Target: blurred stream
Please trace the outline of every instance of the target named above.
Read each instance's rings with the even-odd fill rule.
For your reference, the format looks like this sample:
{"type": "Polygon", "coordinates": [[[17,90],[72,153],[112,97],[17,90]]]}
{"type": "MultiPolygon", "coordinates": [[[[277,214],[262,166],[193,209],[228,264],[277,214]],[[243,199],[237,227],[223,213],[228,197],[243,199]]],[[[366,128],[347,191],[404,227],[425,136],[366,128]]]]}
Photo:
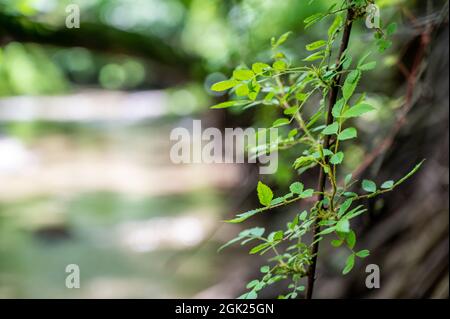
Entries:
{"type": "Polygon", "coordinates": [[[238,180],[238,171],[234,166],[196,165],[175,166],[169,161],[170,129],[178,124],[179,118],[164,115],[161,94],[99,92],[82,95],[36,98],[19,97],[1,100],[0,151],[0,298],[172,298],[191,297],[218,281],[219,261],[216,241],[208,241],[190,256],[189,249],[207,240],[210,232],[222,218],[223,208],[221,192],[232,187],[238,180]],[[78,264],[81,272],[81,289],[67,289],[65,285],[65,267],[69,264],[78,264]],[[146,97],[149,104],[140,104],[140,112],[128,112],[133,118],[120,118],[132,104],[130,99],[146,97]],[[184,256],[185,251],[187,258],[180,262],[172,257],[184,256]],[[80,103],[80,107],[73,106],[74,99],[80,103]],[[71,114],[71,119],[57,116],[71,114]],[[88,109],[84,104],[97,106],[88,109]],[[89,109],[91,114],[82,113],[89,109]]]}

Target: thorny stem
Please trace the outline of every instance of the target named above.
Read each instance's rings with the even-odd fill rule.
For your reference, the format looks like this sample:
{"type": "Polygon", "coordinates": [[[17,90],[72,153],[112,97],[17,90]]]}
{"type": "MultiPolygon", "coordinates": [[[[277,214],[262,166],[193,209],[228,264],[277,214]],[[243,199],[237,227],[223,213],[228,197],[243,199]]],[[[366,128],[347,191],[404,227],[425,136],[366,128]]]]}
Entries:
{"type": "MultiPolygon", "coordinates": [[[[313,238],[314,241],[311,252],[312,258],[308,273],[308,283],[306,295],[306,299],[311,299],[313,294],[314,285],[317,260],[317,256],[319,249],[319,241],[315,240],[318,233],[320,233],[320,217],[316,217],[314,225],[313,238]]],[[[342,58],[344,53],[347,49],[349,44],[350,36],[353,23],[354,13],[353,8],[348,8],[343,35],[337,61],[337,65],[341,65],[342,58]]],[[[327,113],[326,125],[332,124],[333,120],[332,109],[336,102],[340,86],[341,74],[339,74],[336,78],[330,90],[327,113]]],[[[318,197],[318,202],[323,201],[326,184],[326,173],[323,167],[321,167],[318,182],[318,188],[320,193],[318,197]]],[[[325,135],[323,143],[323,149],[328,149],[330,145],[330,135],[325,135]]],[[[336,71],[341,72],[341,67],[336,71]]]]}

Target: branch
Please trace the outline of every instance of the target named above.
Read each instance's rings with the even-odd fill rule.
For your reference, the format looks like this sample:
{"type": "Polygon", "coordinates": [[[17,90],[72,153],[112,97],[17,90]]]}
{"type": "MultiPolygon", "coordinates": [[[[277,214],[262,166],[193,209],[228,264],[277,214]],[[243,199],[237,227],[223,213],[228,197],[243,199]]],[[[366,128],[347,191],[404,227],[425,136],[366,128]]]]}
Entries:
{"type": "MultiPolygon", "coordinates": [[[[350,8],[347,12],[347,16],[340,48],[337,60],[337,65],[341,65],[341,61],[344,53],[348,48],[353,22],[354,11],[350,8]]],[[[317,260],[317,257],[319,249],[319,241],[314,241],[312,248],[312,261],[308,273],[308,286],[306,294],[306,299],[311,299],[313,293],[317,260]]],[[[333,120],[332,109],[336,102],[339,91],[340,84],[342,76],[341,70],[342,66],[337,69],[338,75],[330,91],[327,113],[326,126],[332,124],[333,120]]],[[[326,174],[323,167],[321,167],[318,182],[318,189],[320,193],[318,197],[319,202],[323,200],[326,186],[326,174]]],[[[314,224],[313,240],[320,232],[320,218],[317,216],[314,224]]],[[[323,143],[323,149],[328,149],[330,145],[330,135],[325,135],[323,143]]]]}

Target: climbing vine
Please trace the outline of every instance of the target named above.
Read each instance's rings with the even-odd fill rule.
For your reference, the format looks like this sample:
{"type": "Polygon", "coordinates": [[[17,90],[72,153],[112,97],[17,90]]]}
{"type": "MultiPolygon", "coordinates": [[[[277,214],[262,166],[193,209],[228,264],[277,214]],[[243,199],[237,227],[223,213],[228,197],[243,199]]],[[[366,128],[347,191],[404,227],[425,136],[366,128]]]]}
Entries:
{"type": "MultiPolygon", "coordinates": [[[[252,244],[249,254],[269,255],[268,262],[260,268],[261,277],[246,284],[247,292],[239,298],[253,299],[258,297],[261,290],[272,284],[287,280],[287,291],[278,298],[289,299],[305,294],[306,298],[312,298],[319,243],[329,239],[334,247],[345,246],[348,250],[348,256],[342,270],[344,276],[350,272],[358,259],[366,258],[371,253],[366,249],[357,248],[357,236],[351,225],[353,220],[367,211],[361,201],[392,191],[403,183],[419,169],[422,163],[418,164],[405,176],[398,181],[388,180],[379,185],[370,180],[357,181],[350,173],[341,181],[337,178],[346,155],[341,145],[358,137],[358,131],[352,124],[352,120],[376,109],[366,101],[366,93],[356,93],[361,77],[376,67],[376,62],[370,61],[370,51],[355,62],[349,47],[353,24],[367,16],[369,7],[375,1],[365,0],[343,0],[323,12],[315,14],[304,20],[306,29],[322,20],[330,22],[325,38],[306,45],[306,50],[311,53],[303,59],[302,65],[294,66],[280,48],[289,36],[290,32],[271,40],[273,63],[256,62],[250,67],[241,66],[235,69],[231,78],[213,85],[211,89],[215,91],[229,91],[234,98],[213,106],[214,109],[236,107],[245,109],[261,105],[268,105],[278,109],[282,116],[274,121],[271,127],[290,127],[288,133],[258,149],[259,154],[295,147],[301,153],[292,164],[293,169],[301,176],[305,171],[319,167],[318,185],[316,189],[308,188],[300,181],[292,183],[287,194],[275,197],[270,187],[259,181],[257,187],[257,194],[261,207],[238,215],[228,223],[241,223],[254,216],[282,206],[286,206],[307,199],[314,199],[309,209],[298,213],[287,224],[285,229],[277,230],[267,234],[264,228],[256,227],[242,231],[238,236],[224,245],[221,249],[235,243],[252,244]],[[306,116],[305,105],[315,105],[315,109],[311,116],[306,116]],[[306,287],[300,283],[303,278],[308,278],[306,287]],[[314,103],[318,96],[320,103],[314,103]]],[[[390,36],[396,32],[396,23],[374,29],[374,38],[380,54],[391,46],[390,36]]]]}

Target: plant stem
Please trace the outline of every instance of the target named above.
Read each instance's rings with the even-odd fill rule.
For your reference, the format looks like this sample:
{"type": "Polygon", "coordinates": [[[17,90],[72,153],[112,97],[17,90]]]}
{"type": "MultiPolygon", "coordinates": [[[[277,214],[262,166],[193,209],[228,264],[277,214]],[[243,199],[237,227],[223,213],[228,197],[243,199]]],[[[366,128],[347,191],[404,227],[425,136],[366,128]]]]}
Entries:
{"type": "MultiPolygon", "coordinates": [[[[349,43],[351,31],[353,23],[354,13],[353,8],[348,8],[347,15],[339,52],[337,59],[337,65],[340,65],[345,51],[347,50],[349,43]]],[[[319,241],[315,241],[312,246],[311,255],[312,253],[312,259],[308,274],[308,285],[306,295],[306,299],[311,299],[313,294],[314,285],[318,251],[319,251],[319,241]]],[[[341,66],[336,70],[339,74],[336,78],[330,90],[327,113],[326,125],[331,125],[334,119],[332,113],[333,106],[335,105],[339,91],[341,76],[340,72],[342,67],[341,66]]],[[[318,188],[320,193],[317,198],[319,202],[323,200],[326,186],[326,173],[323,167],[321,167],[318,182],[318,188]]],[[[320,218],[316,216],[315,225],[314,223],[313,242],[317,234],[320,233],[320,218]]],[[[325,135],[323,143],[323,149],[328,149],[330,145],[330,135],[325,135]]]]}

